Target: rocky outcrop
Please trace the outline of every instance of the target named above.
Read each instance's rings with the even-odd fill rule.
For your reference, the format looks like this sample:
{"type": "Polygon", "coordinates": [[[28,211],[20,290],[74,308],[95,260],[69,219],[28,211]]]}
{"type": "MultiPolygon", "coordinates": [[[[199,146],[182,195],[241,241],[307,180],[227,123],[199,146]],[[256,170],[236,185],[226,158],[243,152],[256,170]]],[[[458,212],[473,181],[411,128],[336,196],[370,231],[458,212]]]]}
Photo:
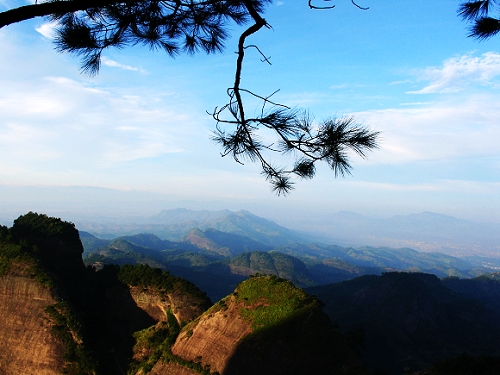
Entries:
{"type": "Polygon", "coordinates": [[[189,361],[200,362],[209,366],[212,371],[216,371],[222,373],[235,352],[241,339],[248,335],[252,332],[251,323],[240,315],[240,311],[243,307],[243,302],[236,302],[236,297],[233,295],[220,302],[201,316],[197,323],[190,326],[181,333],[175,343],[172,349],[172,353],[181,357],[189,361]]]}
{"type": "Polygon", "coordinates": [[[178,291],[174,291],[170,293],[163,294],[154,288],[147,288],[132,286],[130,289],[130,293],[138,307],[144,311],[153,318],[157,322],[167,320],[167,311],[170,310],[174,315],[180,324],[186,323],[195,319],[205,311],[205,305],[200,303],[200,299],[188,294],[178,291]]]}
{"type": "Polygon", "coordinates": [[[54,337],[50,333],[52,325],[45,311],[46,307],[57,302],[57,298],[50,289],[41,286],[34,280],[26,276],[0,276],[0,315],[2,319],[0,326],[0,375],[22,375],[31,374],[44,375],[61,374],[64,364],[63,356],[64,349],[61,343],[54,337]]]}
{"type": "Polygon", "coordinates": [[[25,241],[36,249],[37,254],[45,267],[46,267],[63,279],[70,277],[76,273],[80,273],[85,269],[82,259],[82,255],[84,250],[78,232],[73,223],[65,222],[58,218],[49,217],[46,215],[31,212],[16,219],[10,231],[14,239],[25,241]]]}
{"type": "Polygon", "coordinates": [[[355,353],[349,346],[345,337],[336,331],[326,315],[322,312],[320,303],[289,282],[272,276],[265,276],[252,278],[240,284],[234,293],[220,301],[196,320],[184,327],[171,348],[171,357],[166,361],[159,360],[153,368],[152,373],[157,374],[178,373],[174,369],[181,365],[186,368],[191,368],[195,365],[207,372],[228,375],[275,375],[306,374],[315,375],[336,373],[361,375],[366,373],[355,353]]]}
{"type": "Polygon", "coordinates": [[[199,372],[196,371],[175,363],[159,363],[148,373],[151,375],[199,375],[199,372]]]}

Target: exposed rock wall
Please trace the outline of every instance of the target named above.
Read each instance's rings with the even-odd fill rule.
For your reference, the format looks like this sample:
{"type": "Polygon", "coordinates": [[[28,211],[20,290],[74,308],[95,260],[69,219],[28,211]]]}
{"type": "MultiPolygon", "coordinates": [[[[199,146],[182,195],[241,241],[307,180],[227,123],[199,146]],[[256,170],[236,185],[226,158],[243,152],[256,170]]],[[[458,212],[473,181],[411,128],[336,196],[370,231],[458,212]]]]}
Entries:
{"type": "Polygon", "coordinates": [[[199,362],[210,366],[211,371],[215,371],[222,373],[226,367],[229,360],[233,355],[237,348],[240,340],[252,332],[250,323],[242,318],[240,314],[241,304],[235,302],[235,297],[231,295],[229,303],[220,309],[216,306],[203,315],[198,322],[193,328],[181,332],[172,349],[172,353],[190,361],[199,362]]]}
{"type": "Polygon", "coordinates": [[[166,321],[166,311],[170,310],[175,316],[179,324],[192,321],[204,312],[204,308],[200,304],[200,300],[181,292],[177,291],[163,295],[159,293],[153,288],[130,287],[130,293],[136,304],[140,308],[150,315],[155,321],[166,321]]]}
{"type": "Polygon", "coordinates": [[[175,363],[157,363],[149,373],[149,375],[199,375],[199,373],[195,371],[177,364],[175,363]]]}
{"type": "Polygon", "coordinates": [[[0,375],[27,375],[31,374],[42,375],[60,374],[64,364],[63,357],[64,347],[50,334],[51,324],[43,310],[47,306],[56,303],[56,298],[49,289],[41,286],[35,281],[27,277],[15,276],[0,276],[0,314],[2,321],[0,325],[0,375]]]}
{"type": "Polygon", "coordinates": [[[176,374],[174,363],[182,363],[188,368],[197,367],[224,375],[297,375],[301,374],[316,375],[339,374],[348,375],[361,375],[367,373],[356,354],[349,345],[346,338],[336,331],[328,317],[322,312],[320,303],[313,297],[307,295],[287,281],[273,277],[260,277],[247,280],[240,284],[234,293],[220,301],[197,319],[183,328],[170,350],[173,356],[165,361],[159,360],[152,369],[154,374],[176,374]]]}

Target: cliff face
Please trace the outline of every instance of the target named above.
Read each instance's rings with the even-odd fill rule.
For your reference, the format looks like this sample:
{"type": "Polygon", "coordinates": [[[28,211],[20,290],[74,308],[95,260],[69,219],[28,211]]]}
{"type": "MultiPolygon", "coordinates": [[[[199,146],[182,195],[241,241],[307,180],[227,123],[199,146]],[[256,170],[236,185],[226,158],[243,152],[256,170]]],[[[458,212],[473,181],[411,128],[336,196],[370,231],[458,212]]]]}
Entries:
{"type": "Polygon", "coordinates": [[[201,315],[205,310],[205,305],[200,304],[200,300],[197,298],[179,291],[175,291],[161,295],[155,288],[147,288],[132,286],[130,289],[130,293],[137,306],[148,314],[153,319],[157,322],[162,321],[167,321],[167,311],[171,311],[176,318],[179,324],[189,322],[201,315]]]}
{"type": "Polygon", "coordinates": [[[172,349],[172,353],[189,361],[200,361],[205,365],[209,365],[211,370],[222,373],[225,368],[237,349],[240,340],[252,332],[251,323],[243,318],[240,313],[244,303],[237,301],[235,296],[231,295],[215,306],[200,317],[199,321],[181,332],[172,349]]]}
{"type": "Polygon", "coordinates": [[[35,374],[44,375],[61,374],[64,363],[63,357],[64,351],[63,345],[50,334],[52,324],[49,320],[44,310],[44,308],[57,302],[55,297],[50,289],[42,287],[35,281],[26,276],[0,276],[0,315],[3,321],[0,325],[0,375],[18,375],[35,374]]]}
{"type": "Polygon", "coordinates": [[[127,372],[133,354],[132,349],[135,343],[134,333],[163,322],[177,327],[190,321],[196,317],[210,305],[208,298],[195,286],[166,272],[143,266],[106,267],[100,271],[84,267],[81,256],[83,250],[78,233],[72,224],[32,212],[17,219],[11,229],[0,226],[0,315],[4,321],[0,325],[0,375],[34,374],[48,375],[64,373],[70,375],[121,375],[127,372]]]}
{"type": "Polygon", "coordinates": [[[157,363],[153,368],[149,374],[152,375],[199,375],[199,372],[196,371],[175,363],[157,363]]]}
{"type": "Polygon", "coordinates": [[[241,283],[233,294],[223,299],[203,314],[200,318],[184,327],[171,348],[171,356],[168,361],[158,361],[152,370],[153,374],[182,373],[175,370],[181,364],[187,369],[195,366],[211,373],[217,372],[224,375],[250,375],[333,374],[366,374],[365,370],[344,337],[336,331],[326,315],[322,312],[320,303],[287,281],[273,277],[255,277],[241,283]]]}

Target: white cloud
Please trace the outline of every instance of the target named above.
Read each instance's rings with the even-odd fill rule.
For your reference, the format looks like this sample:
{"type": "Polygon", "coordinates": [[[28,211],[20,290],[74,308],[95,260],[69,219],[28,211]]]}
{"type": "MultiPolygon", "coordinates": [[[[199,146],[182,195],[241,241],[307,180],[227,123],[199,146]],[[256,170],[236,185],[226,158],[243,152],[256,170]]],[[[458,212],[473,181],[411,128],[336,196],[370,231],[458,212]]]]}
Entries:
{"type": "Polygon", "coordinates": [[[405,103],[400,103],[401,106],[416,106],[429,105],[433,103],[431,102],[403,102],[405,103]]]}
{"type": "Polygon", "coordinates": [[[118,90],[95,89],[84,83],[60,77],[50,77],[8,90],[0,92],[0,112],[2,116],[0,123],[0,156],[2,169],[5,164],[35,166],[48,158],[57,164],[51,165],[45,163],[44,168],[49,169],[55,167],[64,170],[79,168],[90,170],[97,168],[108,168],[122,162],[155,157],[196,147],[197,142],[206,136],[191,116],[177,113],[173,108],[153,94],[122,95],[118,90]]]}
{"type": "Polygon", "coordinates": [[[53,23],[45,23],[35,29],[36,31],[46,38],[51,40],[55,38],[55,30],[57,26],[57,23],[51,22],[53,23]]]}
{"type": "Polygon", "coordinates": [[[108,66],[108,67],[119,68],[126,70],[133,71],[141,72],[142,73],[146,73],[146,71],[142,69],[135,67],[119,63],[106,57],[102,57],[101,62],[102,60],[102,64],[108,66]]]}
{"type": "Polygon", "coordinates": [[[430,67],[418,72],[420,80],[424,80],[430,82],[427,86],[419,90],[407,92],[413,94],[448,93],[457,92],[463,90],[468,86],[473,84],[486,85],[491,85],[495,84],[494,79],[500,75],[500,53],[488,52],[478,57],[467,55],[452,58],[445,61],[441,67],[430,67]]]}
{"type": "Polygon", "coordinates": [[[412,107],[380,110],[361,112],[354,114],[359,120],[377,130],[382,132],[381,149],[369,156],[369,163],[399,164],[425,160],[448,160],[454,158],[485,156],[500,157],[500,150],[497,143],[500,138],[500,108],[498,104],[498,97],[493,95],[480,95],[463,98],[455,102],[434,103],[416,108],[412,107]]]}

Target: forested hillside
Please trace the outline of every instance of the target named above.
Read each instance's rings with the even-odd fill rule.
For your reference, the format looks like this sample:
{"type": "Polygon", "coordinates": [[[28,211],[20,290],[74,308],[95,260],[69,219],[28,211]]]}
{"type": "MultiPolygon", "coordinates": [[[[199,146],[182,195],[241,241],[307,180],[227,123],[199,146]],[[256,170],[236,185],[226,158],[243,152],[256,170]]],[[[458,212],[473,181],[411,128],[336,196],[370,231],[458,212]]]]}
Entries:
{"type": "Polygon", "coordinates": [[[82,261],[83,246],[74,225],[45,215],[30,213],[18,218],[12,227],[0,227],[0,313],[7,318],[0,329],[3,338],[0,348],[1,369],[8,374],[42,373],[47,374],[174,374],[178,375],[213,374],[239,375],[244,374],[379,374],[400,375],[412,373],[429,375],[460,374],[497,374],[500,351],[500,284],[497,272],[474,278],[438,277],[430,273],[386,272],[399,263],[407,265],[414,256],[422,265],[436,263],[458,266],[462,263],[443,255],[421,256],[413,250],[381,249],[297,244],[266,251],[245,252],[247,246],[257,246],[253,240],[242,239],[239,250],[231,251],[230,242],[241,237],[200,230],[195,234],[208,242],[167,241],[147,233],[105,241],[84,233],[81,238],[90,248],[87,268],[82,261]],[[202,288],[180,277],[178,271],[201,282],[215,294],[233,288],[213,305],[202,288]],[[341,258],[358,259],[366,265],[379,264],[378,268],[356,266],[341,258]],[[332,274],[346,281],[321,286],[332,274]],[[227,249],[229,256],[222,254],[220,248],[227,249]],[[297,252],[305,248],[299,260],[297,252]],[[155,262],[164,269],[154,268],[155,262]]]}
{"type": "Polygon", "coordinates": [[[304,244],[297,242],[282,246],[273,247],[256,241],[246,236],[223,232],[210,228],[204,231],[198,228],[192,228],[181,241],[162,240],[155,235],[148,233],[119,237],[113,240],[103,240],[83,231],[81,237],[85,249],[84,256],[85,264],[147,264],[169,270],[191,281],[207,292],[212,299],[217,300],[232,292],[237,283],[254,273],[271,274],[291,280],[299,287],[319,285],[343,281],[367,274],[379,274],[390,271],[428,272],[441,277],[455,276],[464,278],[474,277],[491,271],[473,262],[440,253],[425,253],[406,248],[400,249],[364,247],[355,248],[313,243],[304,244]]]}

